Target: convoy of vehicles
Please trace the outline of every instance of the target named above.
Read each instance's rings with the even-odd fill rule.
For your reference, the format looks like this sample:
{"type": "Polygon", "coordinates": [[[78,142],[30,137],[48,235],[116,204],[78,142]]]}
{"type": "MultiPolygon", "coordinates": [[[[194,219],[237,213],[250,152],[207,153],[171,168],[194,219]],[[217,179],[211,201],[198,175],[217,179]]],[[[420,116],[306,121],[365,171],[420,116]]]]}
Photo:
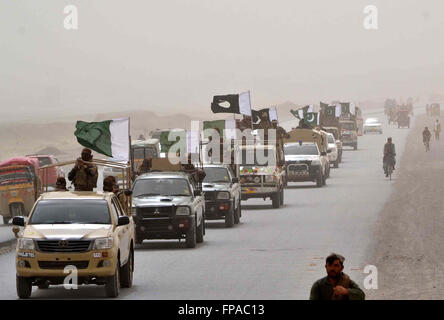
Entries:
{"type": "Polygon", "coordinates": [[[372,132],[376,132],[380,134],[384,133],[383,132],[382,128],[382,124],[379,120],[378,118],[368,118],[365,120],[364,127],[364,134],[370,133],[372,132]]]}
{"type": "MultiPolygon", "coordinates": [[[[317,187],[325,186],[330,173],[330,165],[337,169],[341,161],[343,145],[357,147],[357,138],[359,127],[356,116],[343,115],[316,129],[297,128],[290,131],[283,139],[274,142],[255,140],[253,144],[243,142],[231,150],[232,156],[236,153],[241,160],[241,164],[195,164],[206,173],[204,181],[197,181],[193,165],[171,164],[171,158],[160,158],[159,139],[138,140],[131,143],[131,163],[97,160],[90,162],[104,168],[103,177],[114,175],[126,193],[125,207],[115,193],[95,192],[50,191],[58,177],[64,175],[63,166],[74,165],[75,161],[60,163],[52,156],[38,155],[27,158],[13,159],[0,163],[0,212],[7,219],[13,218],[13,224],[23,228],[18,237],[16,253],[17,295],[21,298],[31,297],[33,285],[43,289],[64,283],[66,266],[76,268],[79,284],[91,284],[104,285],[106,296],[115,297],[119,295],[120,287],[131,287],[133,280],[135,245],[151,239],[170,239],[185,240],[186,247],[193,248],[204,241],[206,220],[224,220],[226,227],[230,228],[239,223],[242,215],[241,202],[253,198],[271,199],[273,208],[278,208],[284,204],[284,186],[289,182],[315,181],[317,187]],[[140,175],[133,181],[133,173],[147,157],[153,160],[149,172],[140,175]]],[[[376,131],[382,133],[382,126],[377,118],[369,118],[363,127],[364,133],[376,131]]]]}
{"type": "Polygon", "coordinates": [[[232,167],[227,165],[205,164],[203,167],[206,174],[202,184],[205,200],[205,220],[211,220],[224,219],[226,227],[230,227],[240,222],[241,214],[241,188],[239,179],[232,170],[232,167]]]}
{"type": "Polygon", "coordinates": [[[153,168],[154,172],[143,174],[135,179],[133,189],[133,215],[136,226],[136,243],[140,244],[146,239],[185,239],[187,248],[192,248],[196,247],[196,243],[202,243],[204,240],[205,228],[205,202],[201,188],[197,186],[191,175],[182,171],[180,164],[175,165],[169,164],[167,157],[153,162],[153,168]],[[166,170],[158,170],[161,168],[169,168],[166,170]]]}

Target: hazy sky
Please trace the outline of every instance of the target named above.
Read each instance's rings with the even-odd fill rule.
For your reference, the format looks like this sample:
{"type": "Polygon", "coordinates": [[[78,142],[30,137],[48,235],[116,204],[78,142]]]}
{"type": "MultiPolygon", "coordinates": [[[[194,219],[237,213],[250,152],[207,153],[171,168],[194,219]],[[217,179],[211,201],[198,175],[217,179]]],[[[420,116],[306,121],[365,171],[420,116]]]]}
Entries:
{"type": "Polygon", "coordinates": [[[74,114],[121,110],[148,109],[169,112],[201,109],[207,111],[213,95],[250,90],[254,106],[266,106],[287,101],[302,103],[337,100],[382,99],[386,97],[415,96],[444,91],[444,0],[338,0],[332,1],[308,0],[132,0],[128,1],[104,0],[65,1],[61,0],[0,0],[0,120],[34,117],[38,114],[50,118],[61,113],[74,114]],[[363,29],[364,7],[369,4],[376,5],[379,12],[379,30],[371,31],[363,29]],[[64,7],[71,4],[78,6],[79,29],[75,31],[64,30],[64,7]]]}

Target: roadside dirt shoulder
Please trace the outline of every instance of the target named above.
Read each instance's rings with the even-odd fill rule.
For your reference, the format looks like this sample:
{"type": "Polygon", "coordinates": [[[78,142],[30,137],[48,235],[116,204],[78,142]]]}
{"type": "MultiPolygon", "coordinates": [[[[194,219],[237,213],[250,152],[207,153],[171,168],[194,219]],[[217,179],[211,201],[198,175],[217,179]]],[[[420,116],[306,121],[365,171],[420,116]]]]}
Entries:
{"type": "MultiPolygon", "coordinates": [[[[368,290],[367,299],[444,299],[444,165],[444,135],[440,135],[442,140],[436,142],[432,131],[431,151],[426,154],[422,139],[422,131],[426,125],[431,129],[436,118],[427,117],[423,115],[416,118],[414,127],[409,134],[406,147],[400,162],[398,161],[393,192],[380,215],[376,224],[374,238],[376,243],[372,261],[378,269],[378,290],[368,290]]],[[[441,116],[440,120],[441,124],[444,120],[441,116]]]]}

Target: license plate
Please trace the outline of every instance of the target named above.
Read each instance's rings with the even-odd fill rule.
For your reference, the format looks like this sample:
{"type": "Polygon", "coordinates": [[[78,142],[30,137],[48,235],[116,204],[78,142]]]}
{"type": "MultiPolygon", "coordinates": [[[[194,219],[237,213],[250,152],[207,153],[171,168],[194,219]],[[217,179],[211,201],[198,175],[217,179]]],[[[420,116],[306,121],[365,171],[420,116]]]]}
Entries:
{"type": "Polygon", "coordinates": [[[244,192],[247,193],[254,193],[257,191],[253,188],[245,188],[244,192]]]}

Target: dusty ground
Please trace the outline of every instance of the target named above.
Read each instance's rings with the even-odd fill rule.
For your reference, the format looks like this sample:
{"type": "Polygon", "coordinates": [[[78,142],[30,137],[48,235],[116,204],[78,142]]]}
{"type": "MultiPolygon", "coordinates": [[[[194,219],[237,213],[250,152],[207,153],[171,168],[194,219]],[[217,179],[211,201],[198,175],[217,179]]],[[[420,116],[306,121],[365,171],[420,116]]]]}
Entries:
{"type": "MultiPolygon", "coordinates": [[[[378,269],[378,278],[379,290],[371,290],[368,295],[368,299],[444,299],[444,192],[444,135],[441,141],[435,141],[433,132],[431,142],[431,151],[426,154],[422,139],[422,131],[425,126],[432,128],[435,118],[423,116],[417,117],[414,128],[410,132],[397,174],[397,179],[391,199],[385,206],[381,213],[375,228],[375,236],[376,246],[374,251],[373,260],[378,269]]],[[[442,117],[439,122],[444,122],[442,117]]]]}

